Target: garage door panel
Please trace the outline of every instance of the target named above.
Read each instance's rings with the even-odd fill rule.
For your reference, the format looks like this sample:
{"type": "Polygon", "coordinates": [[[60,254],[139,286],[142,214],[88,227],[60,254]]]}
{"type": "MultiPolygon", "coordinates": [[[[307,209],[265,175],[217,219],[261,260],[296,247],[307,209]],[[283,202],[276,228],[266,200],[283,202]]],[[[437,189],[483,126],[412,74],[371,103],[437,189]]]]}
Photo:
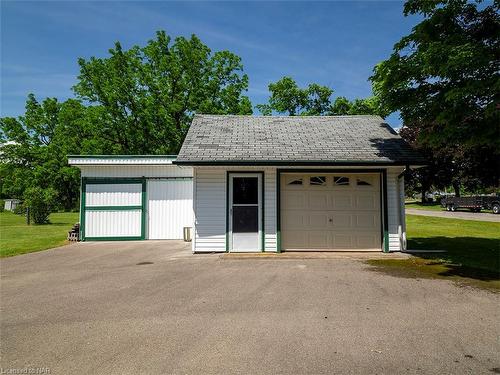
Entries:
{"type": "Polygon", "coordinates": [[[307,232],[307,241],[308,247],[312,248],[313,249],[322,249],[329,248],[330,246],[330,235],[331,234],[326,231],[309,231],[311,232],[307,232]]]}
{"type": "Polygon", "coordinates": [[[315,230],[313,229],[320,230],[328,230],[329,228],[329,217],[328,213],[324,212],[312,212],[309,216],[309,224],[307,228],[304,229],[306,229],[315,230]]]}
{"type": "Polygon", "coordinates": [[[282,176],[282,181],[303,181],[303,185],[296,185],[292,187],[282,184],[281,194],[282,198],[281,216],[282,222],[282,249],[323,250],[372,250],[381,248],[380,187],[380,176],[376,174],[365,174],[359,175],[346,173],[342,173],[342,179],[336,174],[321,173],[326,176],[325,183],[320,186],[310,184],[311,174],[295,174],[287,176],[286,180],[282,176]],[[337,175],[337,183],[334,181],[337,175]]]}
{"type": "MultiPolygon", "coordinates": [[[[324,210],[327,206],[328,208],[328,201],[329,193],[324,191],[313,191],[308,194],[309,195],[309,199],[308,206],[309,210],[316,210],[314,209],[324,210]]],[[[305,196],[307,193],[304,193],[305,196]]]]}
{"type": "Polygon", "coordinates": [[[133,184],[87,184],[86,187],[85,201],[87,206],[136,206],[141,205],[142,197],[142,184],[135,183],[133,184]]]}
{"type": "Polygon", "coordinates": [[[379,208],[379,202],[380,198],[379,198],[378,194],[368,193],[360,193],[355,196],[356,205],[355,207],[356,209],[367,210],[378,210],[379,208]]]}
{"type": "Polygon", "coordinates": [[[282,197],[284,205],[288,209],[304,209],[306,206],[306,193],[302,191],[285,191],[282,197]]]}
{"type": "Polygon", "coordinates": [[[352,228],[352,214],[348,213],[334,213],[336,214],[332,214],[332,220],[333,228],[338,229],[347,229],[352,228]]]}
{"type": "Polygon", "coordinates": [[[354,206],[353,193],[351,192],[330,192],[332,204],[332,209],[337,210],[352,210],[354,206]]]}
{"type": "Polygon", "coordinates": [[[355,215],[355,223],[356,223],[355,227],[361,229],[373,229],[377,228],[378,224],[378,221],[376,215],[370,212],[371,213],[360,213],[355,215]]]}
{"type": "Polygon", "coordinates": [[[380,248],[380,243],[377,241],[379,240],[378,236],[376,236],[372,234],[366,233],[368,234],[360,233],[354,238],[356,242],[356,247],[358,248],[375,249],[380,248]]]}
{"type": "Polygon", "coordinates": [[[128,211],[120,210],[109,210],[105,211],[85,211],[85,237],[97,237],[101,238],[108,237],[141,237],[141,210],[132,210],[128,211]]]}
{"type": "Polygon", "coordinates": [[[352,237],[351,235],[341,234],[334,234],[336,233],[332,234],[333,240],[333,245],[332,243],[334,249],[348,249],[353,248],[353,244],[352,237]]]}
{"type": "Polygon", "coordinates": [[[283,212],[282,217],[282,226],[285,228],[296,230],[302,230],[307,225],[304,221],[304,215],[300,214],[300,211],[286,211],[288,212],[283,212]]]}
{"type": "Polygon", "coordinates": [[[304,232],[294,231],[283,231],[282,233],[283,243],[283,247],[286,248],[304,248],[308,245],[306,245],[306,241],[307,237],[305,235],[304,237],[304,232]]]}

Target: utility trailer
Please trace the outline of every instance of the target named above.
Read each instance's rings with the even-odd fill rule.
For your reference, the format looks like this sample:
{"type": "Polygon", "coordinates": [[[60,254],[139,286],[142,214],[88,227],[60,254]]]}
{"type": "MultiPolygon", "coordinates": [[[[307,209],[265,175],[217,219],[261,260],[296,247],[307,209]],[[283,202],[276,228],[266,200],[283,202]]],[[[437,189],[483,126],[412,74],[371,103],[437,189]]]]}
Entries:
{"type": "Polygon", "coordinates": [[[497,196],[478,196],[456,197],[446,197],[442,198],[441,202],[441,206],[448,211],[455,211],[461,208],[465,208],[469,209],[474,212],[479,212],[483,209],[487,209],[492,210],[494,214],[500,214],[500,198],[497,194],[497,196]]]}

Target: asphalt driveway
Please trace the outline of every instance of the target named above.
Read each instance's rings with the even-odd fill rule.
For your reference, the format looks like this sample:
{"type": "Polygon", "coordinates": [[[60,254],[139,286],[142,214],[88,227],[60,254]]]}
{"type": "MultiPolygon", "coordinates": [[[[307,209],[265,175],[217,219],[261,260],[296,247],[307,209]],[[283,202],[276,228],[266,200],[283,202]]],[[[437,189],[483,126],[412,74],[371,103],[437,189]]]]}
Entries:
{"type": "Polygon", "coordinates": [[[453,212],[449,211],[436,211],[417,209],[406,208],[405,210],[406,214],[416,215],[421,216],[426,216],[447,218],[478,221],[496,222],[500,222],[500,215],[486,212],[477,213],[461,211],[457,211],[453,212]]]}
{"type": "Polygon", "coordinates": [[[82,243],[52,250],[3,259],[1,265],[1,369],[50,368],[50,374],[89,373],[109,374],[150,373],[155,374],[226,373],[313,374],[328,373],[351,374],[427,373],[460,374],[498,373],[500,369],[500,295],[470,288],[459,287],[448,281],[398,278],[374,272],[361,261],[349,258],[315,259],[243,259],[210,255],[192,255],[183,242],[147,241],[123,243],[82,243]]]}

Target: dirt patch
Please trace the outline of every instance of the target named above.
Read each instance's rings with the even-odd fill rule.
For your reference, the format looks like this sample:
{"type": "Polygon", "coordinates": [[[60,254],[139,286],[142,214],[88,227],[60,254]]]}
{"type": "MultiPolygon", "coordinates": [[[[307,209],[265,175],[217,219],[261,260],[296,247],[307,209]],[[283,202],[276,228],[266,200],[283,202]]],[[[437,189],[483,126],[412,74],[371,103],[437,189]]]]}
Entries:
{"type": "Polygon", "coordinates": [[[368,260],[365,263],[370,265],[372,271],[388,274],[395,277],[410,278],[421,278],[450,280],[462,286],[472,286],[496,292],[500,292],[500,278],[498,272],[477,268],[467,267],[460,264],[449,263],[443,260],[429,259],[424,259],[416,257],[408,259],[390,259],[382,260],[378,259],[368,260]]]}

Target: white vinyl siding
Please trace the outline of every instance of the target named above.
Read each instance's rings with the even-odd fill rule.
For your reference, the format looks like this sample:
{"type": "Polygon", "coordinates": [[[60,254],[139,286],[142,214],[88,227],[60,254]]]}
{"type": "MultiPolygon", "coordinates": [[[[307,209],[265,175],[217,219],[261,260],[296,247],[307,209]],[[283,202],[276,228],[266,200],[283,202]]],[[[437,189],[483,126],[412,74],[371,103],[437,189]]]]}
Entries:
{"type": "MultiPolygon", "coordinates": [[[[401,229],[404,224],[401,218],[401,194],[399,184],[398,175],[402,172],[402,168],[394,169],[387,169],[387,202],[388,224],[389,247],[389,251],[401,251],[401,229]]],[[[403,193],[403,203],[404,201],[404,191],[403,193]]]]}
{"type": "Polygon", "coordinates": [[[222,252],[226,250],[226,169],[196,168],[194,186],[194,194],[196,198],[194,202],[195,227],[194,240],[194,252],[222,252]]]}
{"type": "Polygon", "coordinates": [[[85,228],[85,233],[86,237],[97,237],[101,238],[108,237],[141,237],[141,209],[136,210],[118,211],[86,211],[85,216],[86,227],[85,228]]]}
{"type": "Polygon", "coordinates": [[[161,180],[147,180],[147,196],[148,202],[147,206],[148,220],[148,239],[183,239],[183,228],[192,226],[193,219],[192,210],[192,196],[193,184],[192,180],[166,179],[161,180]]]}
{"type": "Polygon", "coordinates": [[[276,182],[276,169],[272,168],[264,169],[264,190],[265,188],[264,196],[265,204],[264,208],[265,212],[264,218],[265,222],[264,224],[265,230],[265,251],[273,252],[277,252],[277,236],[276,231],[277,225],[277,221],[276,182]]]}
{"type": "Polygon", "coordinates": [[[277,252],[276,221],[276,168],[243,167],[225,168],[208,168],[200,167],[194,169],[194,201],[193,206],[195,213],[195,224],[196,228],[193,241],[193,252],[222,252],[226,250],[226,180],[227,172],[247,171],[264,172],[264,226],[265,236],[264,243],[265,251],[277,252]]]}

